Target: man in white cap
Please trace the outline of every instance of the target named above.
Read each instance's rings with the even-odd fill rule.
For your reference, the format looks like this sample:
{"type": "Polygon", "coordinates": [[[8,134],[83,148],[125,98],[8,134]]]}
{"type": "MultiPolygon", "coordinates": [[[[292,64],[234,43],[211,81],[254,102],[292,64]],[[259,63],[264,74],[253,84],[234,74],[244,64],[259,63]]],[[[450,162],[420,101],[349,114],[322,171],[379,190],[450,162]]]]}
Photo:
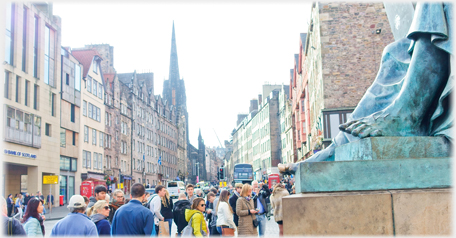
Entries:
{"type": "Polygon", "coordinates": [[[70,199],[68,207],[70,212],[66,217],[55,224],[53,228],[50,236],[98,236],[98,234],[96,226],[84,213],[86,209],[86,204],[83,197],[80,195],[73,195],[70,199]]]}

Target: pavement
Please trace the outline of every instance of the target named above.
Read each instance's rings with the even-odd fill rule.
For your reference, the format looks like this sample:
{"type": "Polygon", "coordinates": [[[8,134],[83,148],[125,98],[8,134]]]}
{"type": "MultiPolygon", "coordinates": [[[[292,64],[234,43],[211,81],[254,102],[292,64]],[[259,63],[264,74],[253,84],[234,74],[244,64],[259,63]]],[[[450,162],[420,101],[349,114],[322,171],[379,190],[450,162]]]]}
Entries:
{"type": "Polygon", "coordinates": [[[53,207],[51,212],[50,213],[48,208],[46,208],[46,212],[45,216],[47,221],[54,220],[59,220],[65,217],[65,216],[69,214],[69,210],[66,206],[68,205],[63,205],[65,206],[53,207]]]}

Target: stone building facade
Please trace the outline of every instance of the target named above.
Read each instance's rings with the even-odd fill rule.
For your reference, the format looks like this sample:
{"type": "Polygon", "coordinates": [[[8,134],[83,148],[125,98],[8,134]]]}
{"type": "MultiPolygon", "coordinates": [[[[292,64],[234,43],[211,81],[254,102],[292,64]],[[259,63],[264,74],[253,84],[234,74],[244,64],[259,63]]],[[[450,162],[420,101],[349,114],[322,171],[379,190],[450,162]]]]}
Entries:
{"type": "Polygon", "coordinates": [[[263,102],[257,107],[250,105],[251,111],[244,117],[239,125],[233,130],[232,137],[233,141],[232,146],[232,153],[230,153],[230,172],[231,170],[231,164],[244,163],[252,164],[255,174],[254,179],[261,179],[268,174],[274,171],[278,164],[282,162],[281,141],[281,136],[279,116],[279,94],[282,89],[281,85],[269,85],[263,85],[263,93],[257,102],[263,102]]]}
{"type": "Polygon", "coordinates": [[[279,93],[279,120],[281,148],[281,152],[282,156],[281,161],[283,163],[292,163],[294,160],[294,147],[293,138],[292,115],[292,107],[289,90],[289,85],[282,85],[282,88],[279,93]]]}
{"type": "Polygon", "coordinates": [[[308,32],[304,40],[301,36],[299,54],[295,62],[291,84],[292,88],[293,108],[300,108],[304,113],[295,114],[295,132],[301,127],[301,134],[296,134],[295,138],[298,156],[297,160],[307,158],[316,152],[324,148],[331,143],[331,139],[339,132],[338,125],[345,122],[367,89],[372,83],[377,73],[383,49],[386,45],[394,41],[383,3],[373,3],[319,2],[312,5],[311,17],[308,32]]]}
{"type": "Polygon", "coordinates": [[[104,94],[105,94],[103,73],[101,69],[100,64],[103,59],[96,50],[92,49],[81,48],[79,49],[72,49],[71,53],[83,66],[82,74],[81,103],[82,104],[80,130],[82,134],[80,141],[79,151],[82,159],[81,163],[81,180],[83,181],[90,178],[103,181],[105,176],[103,167],[104,153],[105,146],[111,146],[110,139],[105,137],[105,117],[104,94]]]}
{"type": "Polygon", "coordinates": [[[1,86],[4,93],[3,100],[2,128],[3,168],[3,195],[25,192],[36,194],[39,190],[47,195],[50,191],[56,197],[59,193],[59,185],[50,186],[43,184],[43,175],[60,175],[60,146],[60,99],[59,95],[61,91],[61,21],[59,17],[52,14],[52,4],[36,3],[9,2],[3,5],[6,6],[4,15],[6,31],[5,42],[1,47],[5,53],[2,66],[4,82],[1,86]]]}
{"type": "Polygon", "coordinates": [[[79,149],[80,144],[81,100],[81,90],[83,67],[71,53],[71,49],[68,47],[62,47],[61,52],[61,61],[62,65],[61,76],[61,87],[60,114],[61,118],[60,127],[60,195],[64,195],[64,202],[66,202],[71,196],[80,192],[81,176],[81,169],[78,169],[81,157],[79,149]]]}

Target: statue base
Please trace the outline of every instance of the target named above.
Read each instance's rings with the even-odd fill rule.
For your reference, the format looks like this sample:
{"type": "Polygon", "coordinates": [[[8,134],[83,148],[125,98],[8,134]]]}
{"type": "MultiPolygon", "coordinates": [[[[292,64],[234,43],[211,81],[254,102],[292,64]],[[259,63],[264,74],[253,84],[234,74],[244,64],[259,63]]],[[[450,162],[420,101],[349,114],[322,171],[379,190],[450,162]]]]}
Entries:
{"type": "Polygon", "coordinates": [[[285,236],[322,235],[404,235],[451,235],[451,223],[452,204],[451,189],[420,189],[418,190],[393,190],[322,193],[306,193],[283,197],[283,228],[285,236]]]}
{"type": "Polygon", "coordinates": [[[451,144],[445,137],[376,137],[364,139],[337,147],[335,151],[335,161],[299,163],[295,178],[296,193],[319,192],[354,191],[402,189],[445,188],[450,187],[452,183],[451,174],[451,144]]]}
{"type": "Polygon", "coordinates": [[[283,215],[284,235],[288,236],[297,235],[451,235],[451,227],[450,216],[452,211],[451,198],[451,144],[445,137],[377,137],[364,139],[337,147],[335,151],[334,161],[299,163],[295,178],[295,187],[297,194],[283,198],[283,215]]]}

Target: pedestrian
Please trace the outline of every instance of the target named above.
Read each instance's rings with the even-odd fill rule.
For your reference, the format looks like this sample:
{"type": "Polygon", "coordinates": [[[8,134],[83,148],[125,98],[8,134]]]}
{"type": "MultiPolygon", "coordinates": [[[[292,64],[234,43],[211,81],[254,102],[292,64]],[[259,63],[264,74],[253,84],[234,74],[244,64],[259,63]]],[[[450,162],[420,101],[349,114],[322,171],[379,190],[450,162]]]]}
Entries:
{"type": "Polygon", "coordinates": [[[10,217],[11,217],[11,214],[14,207],[14,203],[12,198],[12,194],[9,194],[6,201],[7,201],[7,216],[10,217]]]}
{"type": "Polygon", "coordinates": [[[111,203],[109,203],[110,210],[109,213],[108,220],[111,224],[112,223],[112,219],[117,209],[119,209],[125,203],[125,199],[123,191],[119,189],[117,189],[112,192],[113,197],[111,203]]]}
{"type": "Polygon", "coordinates": [[[47,197],[46,202],[48,206],[50,214],[51,212],[52,214],[52,208],[54,204],[54,197],[51,193],[50,191],[49,194],[47,197]]]}
{"type": "Polygon", "coordinates": [[[149,209],[150,209],[149,198],[150,198],[150,194],[151,193],[147,192],[146,191],[144,201],[142,202],[143,206],[144,206],[149,209]]]}
{"type": "Polygon", "coordinates": [[[15,194],[14,198],[13,199],[14,214],[17,214],[18,213],[17,209],[15,205],[18,198],[18,194],[15,194]]]}
{"type": "Polygon", "coordinates": [[[262,189],[260,192],[261,194],[261,192],[265,193],[263,195],[265,198],[265,200],[267,208],[266,216],[269,221],[270,219],[271,214],[271,210],[270,197],[271,193],[267,184],[263,184],[262,189]]]}
{"type": "Polygon", "coordinates": [[[87,208],[91,208],[98,200],[105,200],[106,198],[106,194],[107,190],[105,186],[101,185],[97,185],[94,190],[94,193],[95,197],[93,196],[92,195],[89,199],[89,203],[87,208]]]}
{"type": "Polygon", "coordinates": [[[26,193],[24,199],[23,203],[24,207],[24,211],[26,211],[28,203],[31,197],[30,197],[29,193],[26,193]]]}
{"type": "Polygon", "coordinates": [[[212,187],[211,192],[209,192],[207,196],[206,209],[207,218],[209,227],[209,231],[212,237],[213,236],[219,236],[222,234],[217,231],[216,223],[217,219],[217,210],[215,209],[217,205],[219,200],[219,196],[216,196],[217,192],[217,188],[213,188],[212,187]]]}
{"type": "Polygon", "coordinates": [[[85,196],[82,196],[84,200],[84,202],[86,205],[87,207],[89,203],[90,202],[88,197],[84,195],[85,196]]]}
{"type": "Polygon", "coordinates": [[[185,210],[187,209],[191,209],[192,204],[188,201],[186,196],[183,192],[179,194],[178,200],[174,205],[173,215],[174,221],[177,227],[177,236],[181,236],[182,232],[182,231],[188,223],[185,218],[185,210]]]}
{"type": "Polygon", "coordinates": [[[145,196],[145,189],[143,185],[139,183],[134,183],[131,187],[130,195],[131,199],[128,204],[122,206],[114,213],[111,229],[111,236],[141,235],[150,236],[156,233],[153,233],[154,223],[153,218],[153,214],[146,208],[142,206],[142,202],[145,196]]]}
{"type": "Polygon", "coordinates": [[[19,214],[19,218],[21,221],[23,214],[23,213],[22,206],[23,208],[22,201],[22,194],[18,194],[18,200],[17,198],[15,206],[17,209],[17,214],[15,216],[18,214],[19,214]]]}
{"type": "Polygon", "coordinates": [[[252,186],[248,184],[244,184],[242,188],[240,196],[236,203],[236,212],[239,217],[238,226],[238,236],[258,236],[257,228],[255,227],[254,222],[256,219],[255,215],[258,211],[254,209],[254,202],[251,197],[252,193],[252,186]]]}
{"type": "Polygon", "coordinates": [[[28,237],[29,236],[43,236],[45,235],[45,231],[44,222],[45,218],[44,215],[39,215],[44,212],[43,211],[44,206],[43,205],[43,200],[39,199],[36,197],[32,197],[29,201],[25,214],[22,219],[22,223],[24,223],[24,229],[28,237]]]}
{"type": "Polygon", "coordinates": [[[230,197],[229,202],[230,205],[233,211],[233,220],[237,227],[239,226],[238,223],[239,218],[237,214],[236,213],[236,204],[241,192],[243,184],[241,183],[236,183],[235,186],[234,194],[230,197]]]}
{"type": "Polygon", "coordinates": [[[258,182],[254,181],[252,184],[253,190],[253,194],[254,208],[259,211],[256,215],[256,218],[259,224],[258,226],[259,236],[263,236],[265,235],[266,225],[266,215],[268,211],[268,209],[266,201],[267,194],[263,189],[263,188],[258,186],[258,182]]]}
{"type": "Polygon", "coordinates": [[[45,199],[41,192],[39,191],[38,190],[36,197],[41,200],[43,201],[43,214],[46,214],[45,203],[45,199]]]}
{"type": "Polygon", "coordinates": [[[190,184],[189,183],[186,187],[186,191],[187,199],[191,202],[189,203],[193,203],[193,200],[198,197],[194,194],[194,185],[190,184]]]}
{"type": "Polygon", "coordinates": [[[161,214],[164,218],[164,220],[168,222],[169,228],[169,234],[171,235],[172,224],[173,220],[173,204],[174,206],[172,199],[170,199],[169,193],[167,189],[165,189],[165,196],[161,197],[161,214]]]}
{"type": "Polygon", "coordinates": [[[7,203],[4,197],[0,195],[0,206],[1,212],[3,219],[3,234],[6,236],[26,236],[26,233],[24,229],[19,220],[15,219],[11,217],[7,217],[7,203]]]}
{"type": "Polygon", "coordinates": [[[154,221],[156,232],[156,234],[159,234],[159,221],[164,221],[164,218],[161,213],[161,209],[162,205],[161,204],[161,198],[165,196],[166,192],[166,188],[162,185],[158,185],[155,189],[155,194],[150,198],[152,198],[150,204],[150,210],[154,216],[154,221]]]}
{"type": "Polygon", "coordinates": [[[107,218],[109,215],[110,210],[108,201],[103,200],[98,200],[89,210],[88,208],[87,214],[91,220],[96,224],[97,230],[99,236],[110,236],[110,232],[111,228],[110,224],[107,218]]]}
{"type": "Polygon", "coordinates": [[[215,209],[217,211],[216,228],[219,234],[220,234],[224,236],[228,234],[223,234],[223,229],[221,228],[231,228],[235,230],[236,230],[236,226],[233,220],[233,211],[230,205],[229,204],[229,196],[230,194],[228,190],[223,190],[225,191],[222,191],[215,209]]]}
{"type": "Polygon", "coordinates": [[[187,222],[190,222],[190,219],[192,219],[191,226],[193,230],[193,235],[197,237],[206,237],[210,234],[209,233],[207,229],[207,225],[204,219],[204,217],[203,213],[205,210],[206,205],[204,199],[202,198],[195,198],[193,201],[191,209],[186,209],[185,214],[185,218],[187,222]]]}
{"type": "Polygon", "coordinates": [[[73,195],[70,199],[67,208],[71,211],[68,215],[61,220],[56,223],[53,228],[51,232],[50,236],[98,236],[97,228],[95,224],[92,222],[88,216],[84,214],[86,210],[86,205],[84,199],[81,195],[73,195]]]}
{"type": "Polygon", "coordinates": [[[289,195],[289,194],[284,185],[279,183],[280,184],[276,184],[273,190],[272,194],[270,198],[272,209],[274,209],[274,213],[273,216],[279,227],[279,235],[283,237],[283,223],[282,198],[289,195]]]}
{"type": "Polygon", "coordinates": [[[110,195],[108,194],[106,194],[105,200],[109,205],[110,199],[110,195]]]}

